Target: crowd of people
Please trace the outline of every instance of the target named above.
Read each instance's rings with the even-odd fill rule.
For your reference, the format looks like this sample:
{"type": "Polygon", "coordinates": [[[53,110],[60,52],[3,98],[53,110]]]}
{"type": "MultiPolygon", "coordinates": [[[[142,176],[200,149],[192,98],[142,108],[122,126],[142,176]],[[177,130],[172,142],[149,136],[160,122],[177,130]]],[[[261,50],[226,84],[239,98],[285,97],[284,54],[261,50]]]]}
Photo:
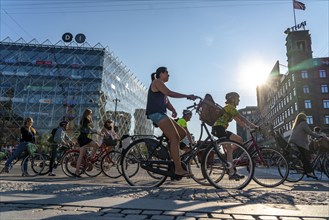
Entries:
{"type": "MultiPolygon", "coordinates": [[[[183,110],[181,118],[176,118],[178,113],[168,98],[185,98],[194,100],[198,97],[192,94],[184,94],[170,90],[165,84],[169,79],[169,70],[165,67],[159,67],[155,72],[151,74],[151,83],[148,91],[146,109],[146,115],[153,123],[155,127],[159,127],[163,133],[168,139],[169,147],[169,151],[175,167],[175,175],[179,177],[190,177],[193,175],[182,167],[180,157],[180,150],[187,153],[190,149],[190,146],[194,141],[187,125],[192,116],[191,110],[183,110]],[[168,109],[171,113],[171,118],[167,113],[168,109]]],[[[80,128],[80,133],[77,139],[80,149],[75,171],[74,176],[80,179],[80,166],[88,148],[93,148],[90,157],[94,157],[99,146],[104,143],[108,146],[114,146],[120,137],[116,134],[113,123],[110,119],[104,121],[104,126],[100,132],[94,129],[92,113],[92,109],[86,109],[83,114],[79,122],[80,128]],[[100,138],[97,142],[91,136],[96,133],[100,138]]],[[[259,127],[248,120],[238,112],[237,107],[240,101],[240,97],[238,93],[234,92],[228,92],[225,97],[224,113],[218,118],[212,127],[212,134],[218,138],[226,138],[242,144],[243,140],[240,136],[227,130],[230,122],[235,120],[238,125],[250,130],[258,129],[259,127]]],[[[323,133],[319,127],[315,127],[313,133],[306,121],[307,116],[303,113],[299,113],[294,121],[289,143],[297,146],[300,152],[304,170],[307,177],[315,178],[310,163],[309,135],[315,138],[323,138],[327,141],[329,141],[328,137],[323,133]]],[[[16,149],[6,161],[5,166],[1,172],[8,173],[11,162],[27,149],[28,143],[36,144],[36,131],[33,127],[33,118],[27,117],[21,129],[21,139],[16,149]]],[[[51,155],[49,176],[54,176],[53,167],[58,148],[64,145],[70,145],[74,143],[67,135],[68,121],[61,121],[56,131],[51,144],[51,155]]],[[[224,146],[228,162],[232,162],[232,156],[234,149],[231,145],[224,146]]],[[[231,168],[228,173],[230,179],[238,180],[245,177],[236,172],[231,168]]]]}

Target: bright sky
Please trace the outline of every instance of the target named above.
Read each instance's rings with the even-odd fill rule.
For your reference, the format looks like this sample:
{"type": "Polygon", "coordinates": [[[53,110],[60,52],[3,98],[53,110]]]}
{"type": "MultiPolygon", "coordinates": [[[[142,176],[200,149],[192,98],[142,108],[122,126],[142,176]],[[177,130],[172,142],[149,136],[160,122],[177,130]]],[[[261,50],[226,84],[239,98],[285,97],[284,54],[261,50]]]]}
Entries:
{"type": "MultiPolygon", "coordinates": [[[[53,43],[57,43],[65,32],[69,32],[75,35],[79,33],[85,34],[87,42],[93,46],[99,43],[110,49],[147,88],[150,82],[150,74],[160,66],[168,67],[170,79],[167,85],[173,91],[189,94],[194,94],[202,97],[207,93],[211,93],[218,104],[224,105],[224,97],[227,92],[236,91],[241,94],[239,108],[257,105],[256,94],[256,84],[267,78],[277,60],[283,65],[287,65],[284,31],[289,27],[294,26],[294,11],[292,5],[292,0],[148,0],[141,1],[107,0],[0,0],[0,40],[9,37],[15,41],[22,37],[27,43],[34,38],[41,43],[48,39],[53,43]]],[[[306,29],[311,31],[313,57],[329,57],[329,0],[299,0],[306,5],[306,10],[295,10],[297,24],[306,21],[306,29]]],[[[193,103],[184,99],[170,99],[180,116],[183,109],[193,103]]],[[[198,116],[194,115],[189,125],[191,132],[195,134],[200,133],[198,116]]],[[[228,129],[235,132],[235,124],[233,123],[228,129]]],[[[287,71],[286,67],[281,67],[281,74],[287,71]]]]}

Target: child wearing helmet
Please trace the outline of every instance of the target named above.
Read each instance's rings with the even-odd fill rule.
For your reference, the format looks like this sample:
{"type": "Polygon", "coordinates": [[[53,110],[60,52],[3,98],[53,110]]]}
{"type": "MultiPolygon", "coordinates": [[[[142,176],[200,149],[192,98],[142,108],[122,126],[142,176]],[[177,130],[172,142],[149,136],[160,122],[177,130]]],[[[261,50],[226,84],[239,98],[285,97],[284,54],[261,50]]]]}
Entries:
{"type": "Polygon", "coordinates": [[[183,117],[178,119],[177,122],[181,127],[185,129],[186,133],[186,135],[180,143],[180,149],[184,151],[185,152],[187,152],[191,149],[187,146],[192,143],[193,143],[192,137],[187,127],[187,122],[190,121],[190,120],[192,116],[192,112],[189,110],[183,110],[183,117]]]}
{"type": "Polygon", "coordinates": [[[66,132],[68,128],[68,121],[61,121],[59,124],[59,126],[56,131],[54,135],[53,142],[55,142],[51,144],[51,157],[49,167],[49,171],[48,175],[51,176],[56,176],[53,172],[54,167],[54,163],[56,158],[58,148],[62,147],[63,146],[68,146],[72,144],[73,143],[71,139],[69,137],[66,132]]]}
{"type": "MultiPolygon", "coordinates": [[[[227,131],[229,124],[233,119],[242,127],[249,129],[256,129],[259,127],[254,124],[241,115],[236,108],[240,101],[240,97],[238,93],[234,92],[226,93],[225,99],[226,98],[224,109],[225,110],[224,114],[217,119],[212,128],[212,134],[219,138],[225,137],[231,140],[242,144],[243,140],[240,136],[229,131],[227,131]]],[[[232,156],[234,149],[230,145],[225,147],[225,150],[227,154],[227,158],[228,162],[232,162],[233,158],[232,156]]],[[[240,179],[245,177],[235,172],[233,168],[229,170],[229,179],[233,179],[235,180],[240,179]]]]}

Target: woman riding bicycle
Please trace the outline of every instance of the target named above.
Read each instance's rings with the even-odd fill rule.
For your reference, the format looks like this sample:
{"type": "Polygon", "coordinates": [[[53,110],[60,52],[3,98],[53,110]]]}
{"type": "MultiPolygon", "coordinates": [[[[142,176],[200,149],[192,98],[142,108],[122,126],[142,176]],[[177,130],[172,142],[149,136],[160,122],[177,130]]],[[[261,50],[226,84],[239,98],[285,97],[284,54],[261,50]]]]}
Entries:
{"type": "Polygon", "coordinates": [[[317,178],[313,173],[313,172],[310,161],[310,153],[308,135],[309,135],[315,138],[319,138],[323,136],[317,134],[310,129],[308,124],[307,123],[307,118],[306,114],[302,113],[300,113],[296,116],[292,129],[292,133],[290,137],[288,142],[291,143],[295,144],[300,152],[300,158],[303,164],[303,168],[305,173],[308,177],[316,179],[317,178]]]}
{"type": "Polygon", "coordinates": [[[185,137],[186,133],[184,129],[176,123],[173,119],[169,118],[166,114],[168,101],[167,97],[180,98],[185,98],[195,100],[197,96],[191,95],[187,95],[175,92],[168,89],[165,84],[169,79],[169,75],[168,71],[166,67],[159,67],[156,71],[156,79],[153,80],[149,88],[148,93],[146,112],[147,117],[152,120],[152,122],[160,128],[164,134],[169,140],[170,149],[170,153],[174,163],[175,169],[175,174],[178,176],[187,177],[191,177],[190,173],[183,169],[179,155],[179,142],[185,137]]]}

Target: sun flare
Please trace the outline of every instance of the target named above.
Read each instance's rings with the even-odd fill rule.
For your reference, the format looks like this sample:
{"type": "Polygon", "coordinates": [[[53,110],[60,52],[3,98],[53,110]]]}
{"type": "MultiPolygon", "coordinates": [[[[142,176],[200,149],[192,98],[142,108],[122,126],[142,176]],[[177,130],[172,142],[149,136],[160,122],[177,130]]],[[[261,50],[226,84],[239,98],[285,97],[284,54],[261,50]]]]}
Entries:
{"type": "Polygon", "coordinates": [[[244,60],[244,62],[243,63],[239,65],[238,70],[239,74],[239,87],[240,87],[245,90],[250,90],[255,91],[257,86],[263,84],[266,80],[270,72],[273,65],[274,64],[269,64],[264,62],[261,58],[251,58],[244,60]]]}

